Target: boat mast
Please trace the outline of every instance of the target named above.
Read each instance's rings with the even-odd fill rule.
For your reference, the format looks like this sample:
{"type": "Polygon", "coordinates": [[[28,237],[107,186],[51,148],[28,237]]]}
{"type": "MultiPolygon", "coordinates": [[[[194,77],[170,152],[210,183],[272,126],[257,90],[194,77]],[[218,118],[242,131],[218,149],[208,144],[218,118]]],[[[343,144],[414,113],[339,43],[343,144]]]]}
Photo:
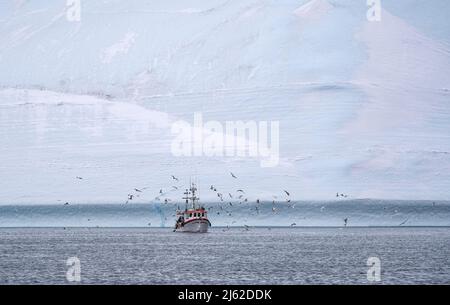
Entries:
{"type": "Polygon", "coordinates": [[[191,182],[190,188],[185,190],[184,195],[186,196],[181,199],[185,199],[185,210],[189,209],[188,208],[189,201],[191,201],[192,209],[196,210],[196,203],[199,199],[196,195],[197,188],[196,187],[195,183],[193,183],[191,182]]]}
{"type": "Polygon", "coordinates": [[[196,208],[196,201],[198,201],[198,197],[197,199],[196,194],[197,189],[195,183],[192,183],[191,186],[191,190],[192,194],[191,198],[194,211],[196,208]]]}
{"type": "Polygon", "coordinates": [[[185,211],[189,210],[188,209],[189,195],[189,191],[187,188],[185,192],[184,193],[185,197],[181,198],[184,199],[185,199],[185,211]]]}

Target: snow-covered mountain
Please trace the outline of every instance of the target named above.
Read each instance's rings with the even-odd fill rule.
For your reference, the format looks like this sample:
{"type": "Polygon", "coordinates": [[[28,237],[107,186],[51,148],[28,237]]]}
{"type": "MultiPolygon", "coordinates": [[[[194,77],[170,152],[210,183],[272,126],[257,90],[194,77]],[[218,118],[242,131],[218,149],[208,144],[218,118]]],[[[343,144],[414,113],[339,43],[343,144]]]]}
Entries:
{"type": "Polygon", "coordinates": [[[450,199],[450,3],[446,0],[425,1],[421,0],[382,1],[381,21],[368,22],[366,1],[343,0],[165,1],[81,1],[80,21],[68,21],[66,1],[8,1],[0,0],[0,203],[117,203],[125,201],[134,188],[150,187],[132,202],[149,202],[163,189],[166,197],[175,200],[181,197],[181,189],[192,175],[199,178],[202,199],[211,201],[218,198],[208,187],[212,184],[225,194],[244,188],[250,201],[285,198],[283,190],[289,190],[292,200],[335,199],[336,192],[347,194],[349,198],[420,199],[450,199]],[[178,120],[193,121],[194,113],[202,113],[204,121],[280,121],[279,165],[274,167],[262,167],[258,157],[177,157],[171,153],[171,125],[178,120]],[[180,177],[179,183],[170,176],[180,177]]]}

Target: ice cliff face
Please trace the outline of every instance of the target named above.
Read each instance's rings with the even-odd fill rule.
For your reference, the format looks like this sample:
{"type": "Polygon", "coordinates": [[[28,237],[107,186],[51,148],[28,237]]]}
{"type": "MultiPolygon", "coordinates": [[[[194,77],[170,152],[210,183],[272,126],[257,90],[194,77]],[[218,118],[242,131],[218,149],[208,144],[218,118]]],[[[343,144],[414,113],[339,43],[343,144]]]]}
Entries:
{"type": "Polygon", "coordinates": [[[150,202],[163,190],[167,199],[175,200],[181,198],[181,190],[192,174],[199,178],[202,199],[211,200],[219,198],[208,188],[213,183],[224,195],[243,188],[252,200],[282,198],[284,189],[289,190],[293,199],[334,199],[337,192],[348,194],[348,198],[450,199],[450,37],[450,5],[447,0],[425,1],[382,1],[381,21],[368,22],[366,1],[311,0],[255,1],[81,1],[80,21],[68,21],[66,1],[0,1],[0,203],[61,203],[66,201],[84,203],[124,202],[134,188],[150,187],[133,202],[150,202]],[[201,113],[205,121],[275,121],[279,122],[279,164],[274,167],[262,167],[258,157],[220,156],[176,157],[170,148],[174,138],[171,128],[177,120],[193,121],[194,113],[201,113]],[[179,182],[172,179],[171,174],[180,178],[179,182]]]}

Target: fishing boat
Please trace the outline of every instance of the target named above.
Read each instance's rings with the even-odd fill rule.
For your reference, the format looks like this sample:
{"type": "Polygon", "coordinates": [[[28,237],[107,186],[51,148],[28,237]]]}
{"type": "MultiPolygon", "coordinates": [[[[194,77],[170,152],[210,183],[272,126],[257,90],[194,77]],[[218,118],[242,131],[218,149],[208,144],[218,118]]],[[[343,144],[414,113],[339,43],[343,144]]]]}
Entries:
{"type": "Polygon", "coordinates": [[[177,232],[204,233],[206,233],[211,225],[207,215],[207,211],[204,207],[199,204],[199,199],[197,196],[197,188],[195,184],[191,182],[190,188],[185,190],[183,199],[185,200],[185,210],[177,210],[176,216],[177,218],[174,231],[177,232]]]}

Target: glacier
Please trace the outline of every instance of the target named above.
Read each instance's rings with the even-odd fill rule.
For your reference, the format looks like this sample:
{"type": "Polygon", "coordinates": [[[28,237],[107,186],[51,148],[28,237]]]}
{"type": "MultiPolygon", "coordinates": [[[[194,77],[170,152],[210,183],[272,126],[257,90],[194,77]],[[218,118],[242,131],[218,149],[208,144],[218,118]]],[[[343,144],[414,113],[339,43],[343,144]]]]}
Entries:
{"type": "MultiPolygon", "coordinates": [[[[211,184],[225,194],[242,188],[251,202],[259,199],[271,202],[274,196],[283,197],[283,190],[289,190],[293,201],[333,201],[337,192],[349,195],[338,204],[361,199],[398,200],[400,205],[416,200],[450,200],[450,3],[445,0],[426,1],[418,0],[382,1],[381,22],[368,22],[366,1],[335,0],[155,1],[81,1],[80,22],[67,21],[65,1],[0,1],[0,205],[13,206],[80,204],[123,204],[134,188],[147,187],[152,190],[135,198],[134,202],[164,209],[156,198],[160,189],[169,192],[165,197],[178,202],[190,177],[197,177],[204,202],[217,201],[217,196],[208,190],[211,184]],[[280,161],[278,166],[263,169],[257,157],[176,157],[170,151],[172,124],[178,120],[192,121],[195,112],[201,113],[206,120],[278,121],[280,125],[280,161]],[[179,177],[180,183],[174,182],[170,175],[179,177]]],[[[375,222],[358,215],[358,225],[377,223],[395,226],[405,218],[375,222]]],[[[289,223],[288,214],[283,217],[267,218],[266,223],[289,223]]],[[[339,225],[343,216],[338,213],[328,223],[339,225]]],[[[448,211],[443,213],[438,223],[448,225],[448,211]]],[[[311,225],[327,223],[312,216],[311,225]]],[[[254,225],[265,223],[257,218],[253,221],[240,221],[254,225]]],[[[433,218],[426,217],[427,221],[416,224],[433,223],[433,218]]]]}
{"type": "MultiPolygon", "coordinates": [[[[329,201],[297,201],[290,204],[265,202],[228,205],[214,202],[206,204],[212,225],[226,230],[231,227],[241,227],[246,230],[255,227],[270,227],[275,226],[296,228],[301,227],[335,227],[339,228],[352,227],[421,227],[425,226],[446,227],[450,226],[450,201],[411,201],[361,200],[349,200],[341,202],[329,201]],[[347,219],[346,226],[343,219],[347,219]],[[275,211],[271,210],[275,206],[275,211]]],[[[89,227],[95,228],[108,227],[121,227],[174,228],[175,210],[184,204],[133,204],[124,205],[116,204],[82,204],[58,205],[53,204],[15,205],[0,205],[0,227],[89,227]]]]}

